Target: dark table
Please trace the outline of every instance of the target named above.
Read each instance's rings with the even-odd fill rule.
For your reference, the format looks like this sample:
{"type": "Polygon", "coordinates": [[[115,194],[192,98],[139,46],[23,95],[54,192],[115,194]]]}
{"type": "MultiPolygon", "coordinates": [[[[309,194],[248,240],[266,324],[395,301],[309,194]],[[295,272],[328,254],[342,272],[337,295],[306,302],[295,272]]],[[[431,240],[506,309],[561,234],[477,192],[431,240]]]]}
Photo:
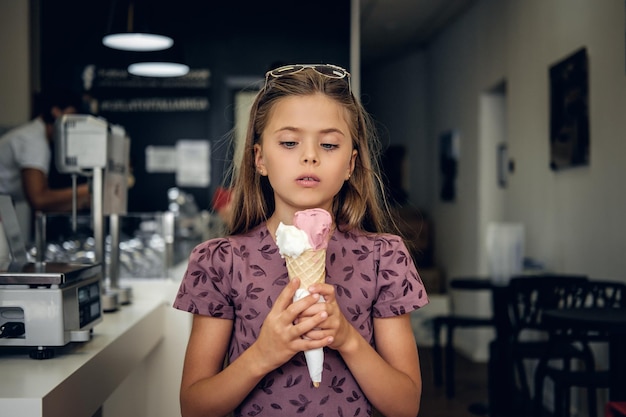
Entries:
{"type": "Polygon", "coordinates": [[[626,309],[606,308],[573,308],[569,309],[549,310],[544,312],[544,323],[553,328],[572,328],[577,330],[607,332],[609,336],[609,365],[610,381],[609,396],[611,401],[626,401],[626,309]]]}
{"type": "Polygon", "coordinates": [[[511,415],[515,388],[513,367],[509,352],[511,332],[511,324],[509,319],[507,306],[509,287],[505,285],[498,285],[488,278],[469,278],[458,278],[450,281],[450,288],[465,290],[487,290],[491,292],[492,306],[492,315],[495,332],[495,339],[489,344],[488,378],[488,405],[484,408],[488,409],[488,414],[493,417],[511,415]]]}

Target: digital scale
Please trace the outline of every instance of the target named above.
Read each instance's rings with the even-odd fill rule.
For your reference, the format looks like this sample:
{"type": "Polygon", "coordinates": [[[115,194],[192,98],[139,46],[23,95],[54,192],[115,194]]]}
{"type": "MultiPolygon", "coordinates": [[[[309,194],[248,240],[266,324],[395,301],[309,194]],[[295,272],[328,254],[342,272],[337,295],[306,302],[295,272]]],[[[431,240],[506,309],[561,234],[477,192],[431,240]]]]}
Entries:
{"type": "Polygon", "coordinates": [[[54,348],[64,346],[71,342],[84,342],[90,340],[92,328],[102,320],[101,286],[102,268],[101,264],[81,264],[29,262],[27,256],[16,214],[10,196],[0,195],[0,217],[1,225],[6,236],[11,259],[0,263],[0,346],[31,347],[30,356],[35,359],[48,359],[54,355],[54,348]]]}
{"type": "Polygon", "coordinates": [[[0,266],[0,346],[31,347],[30,356],[35,359],[48,359],[54,355],[54,348],[64,346],[71,342],[85,342],[91,339],[91,329],[102,320],[101,289],[101,266],[97,264],[88,265],[55,263],[28,263],[24,264],[6,263],[0,266]]]}

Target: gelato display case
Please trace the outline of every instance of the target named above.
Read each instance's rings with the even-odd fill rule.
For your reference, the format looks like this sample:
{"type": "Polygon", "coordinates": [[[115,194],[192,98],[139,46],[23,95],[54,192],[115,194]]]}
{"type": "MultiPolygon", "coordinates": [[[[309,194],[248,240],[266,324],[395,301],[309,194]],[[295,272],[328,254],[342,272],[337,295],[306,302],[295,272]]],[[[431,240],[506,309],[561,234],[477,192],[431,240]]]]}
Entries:
{"type": "MultiPolygon", "coordinates": [[[[208,212],[199,212],[195,217],[185,217],[169,211],[149,213],[129,213],[119,217],[119,241],[117,246],[107,226],[104,232],[105,237],[104,252],[106,278],[110,278],[112,273],[116,273],[118,278],[126,280],[137,278],[159,279],[170,278],[172,267],[186,260],[194,246],[203,241],[220,233],[221,225],[216,215],[208,212]]],[[[90,217],[78,215],[75,220],[65,214],[43,214],[38,217],[38,239],[28,249],[29,256],[33,259],[49,262],[90,263],[96,259],[95,241],[90,222],[90,217]],[[76,220],[77,229],[70,224],[76,220]]]]}

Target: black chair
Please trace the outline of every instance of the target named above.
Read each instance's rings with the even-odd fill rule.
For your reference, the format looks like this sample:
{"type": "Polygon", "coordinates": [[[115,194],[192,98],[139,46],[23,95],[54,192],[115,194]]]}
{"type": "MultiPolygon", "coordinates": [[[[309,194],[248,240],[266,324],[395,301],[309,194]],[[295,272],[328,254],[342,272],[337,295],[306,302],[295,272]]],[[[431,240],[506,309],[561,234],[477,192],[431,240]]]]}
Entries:
{"type": "Polygon", "coordinates": [[[544,310],[570,307],[585,289],[584,285],[588,280],[586,276],[579,275],[546,274],[542,275],[512,277],[509,284],[507,305],[510,322],[510,331],[508,347],[508,362],[503,365],[512,367],[513,384],[515,388],[515,405],[519,411],[532,411],[532,397],[530,387],[531,381],[527,375],[525,360],[532,360],[537,361],[547,357],[547,352],[551,353],[550,359],[560,359],[565,368],[569,368],[572,360],[577,359],[584,361],[589,361],[588,353],[569,343],[565,342],[557,346],[557,342],[548,339],[548,332],[542,321],[542,314],[544,310]],[[535,337],[531,339],[525,337],[529,333],[535,333],[535,337]]]}
{"type": "MultiPolygon", "coordinates": [[[[534,407],[535,413],[539,413],[543,408],[543,390],[545,377],[551,379],[554,386],[554,417],[565,417],[569,416],[571,398],[570,389],[575,387],[587,389],[587,405],[589,417],[597,417],[597,389],[609,388],[609,373],[607,369],[596,369],[594,358],[589,343],[608,343],[608,334],[601,332],[589,332],[574,328],[559,327],[550,329],[550,347],[545,356],[540,360],[535,373],[535,392],[534,407]],[[569,366],[557,367],[551,360],[555,353],[564,344],[575,345],[584,352],[586,358],[583,362],[583,369],[573,369],[569,366]]],[[[626,308],[626,284],[620,282],[591,280],[585,284],[585,291],[578,294],[572,303],[572,307],[579,308],[626,308]]]]}
{"type": "MultiPolygon", "coordinates": [[[[458,328],[493,327],[494,322],[492,318],[475,317],[457,314],[452,314],[435,316],[432,321],[433,331],[433,381],[435,386],[439,386],[443,385],[443,372],[445,368],[445,393],[448,398],[453,398],[455,395],[455,382],[454,378],[455,370],[455,361],[454,332],[458,328]],[[443,360],[441,338],[441,329],[446,328],[445,365],[443,360]]],[[[489,289],[491,284],[489,280],[468,278],[466,279],[455,279],[450,282],[450,288],[468,290],[482,290],[489,289]]]]}

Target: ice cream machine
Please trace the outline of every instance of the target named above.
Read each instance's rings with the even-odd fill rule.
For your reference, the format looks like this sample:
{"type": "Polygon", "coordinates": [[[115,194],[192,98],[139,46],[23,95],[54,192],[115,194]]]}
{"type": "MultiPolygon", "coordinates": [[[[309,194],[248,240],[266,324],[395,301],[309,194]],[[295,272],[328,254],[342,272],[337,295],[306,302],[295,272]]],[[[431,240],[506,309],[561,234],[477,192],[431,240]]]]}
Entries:
{"type": "MultiPolygon", "coordinates": [[[[100,262],[103,268],[102,275],[105,279],[102,301],[104,311],[116,311],[120,304],[128,304],[132,298],[131,289],[119,286],[119,216],[127,213],[127,194],[129,167],[130,140],[123,127],[108,123],[105,119],[90,115],[70,114],[62,116],[56,123],[55,128],[56,165],[59,172],[72,174],[74,191],[77,175],[85,176],[90,178],[92,189],[92,224],[94,233],[96,262],[100,262]],[[108,264],[105,254],[105,219],[109,219],[109,227],[111,251],[108,264]]],[[[71,217],[76,218],[76,207],[74,203],[71,217]]]]}

